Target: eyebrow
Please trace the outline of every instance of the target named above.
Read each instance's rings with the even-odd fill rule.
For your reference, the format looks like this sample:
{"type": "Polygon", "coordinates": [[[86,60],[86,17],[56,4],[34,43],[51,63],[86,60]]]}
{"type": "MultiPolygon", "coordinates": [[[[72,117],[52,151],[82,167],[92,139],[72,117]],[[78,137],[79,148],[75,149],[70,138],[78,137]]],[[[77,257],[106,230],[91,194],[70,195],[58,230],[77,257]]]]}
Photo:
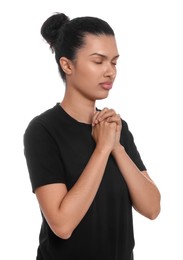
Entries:
{"type": "MultiPolygon", "coordinates": [[[[103,58],[107,58],[107,56],[99,53],[93,53],[89,55],[92,56],[96,56],[94,55],[99,56],[103,58]]],[[[121,55],[117,55],[113,57],[112,60],[117,58],[121,55]]]]}

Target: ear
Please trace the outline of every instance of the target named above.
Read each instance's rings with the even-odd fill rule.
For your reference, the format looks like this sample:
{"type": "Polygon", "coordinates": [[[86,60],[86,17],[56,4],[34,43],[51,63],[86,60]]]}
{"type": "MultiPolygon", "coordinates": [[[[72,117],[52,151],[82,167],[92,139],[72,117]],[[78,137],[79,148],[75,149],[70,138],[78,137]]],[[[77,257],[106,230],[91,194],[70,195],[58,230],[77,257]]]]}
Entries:
{"type": "Polygon", "coordinates": [[[68,59],[65,57],[61,57],[60,60],[60,65],[62,69],[65,73],[65,74],[70,75],[72,72],[72,62],[68,59]]]}

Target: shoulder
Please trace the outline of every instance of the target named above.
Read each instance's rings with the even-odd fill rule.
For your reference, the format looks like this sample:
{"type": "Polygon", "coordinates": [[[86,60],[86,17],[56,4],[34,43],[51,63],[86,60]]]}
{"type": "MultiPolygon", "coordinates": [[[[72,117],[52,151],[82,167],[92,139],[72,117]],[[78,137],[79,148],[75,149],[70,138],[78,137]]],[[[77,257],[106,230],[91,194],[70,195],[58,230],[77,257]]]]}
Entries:
{"type": "Polygon", "coordinates": [[[29,123],[25,131],[26,132],[27,132],[31,131],[35,129],[44,128],[46,129],[50,127],[53,123],[54,121],[55,123],[58,116],[58,105],[55,105],[55,106],[41,113],[33,118],[29,123]]]}
{"type": "Polygon", "coordinates": [[[122,127],[126,128],[124,129],[128,128],[128,125],[126,120],[122,119],[121,118],[122,122],[122,127]]]}
{"type": "Polygon", "coordinates": [[[126,148],[130,146],[132,146],[130,145],[134,142],[134,138],[132,133],[129,128],[128,124],[126,120],[122,120],[122,126],[121,137],[122,145],[123,143],[126,148]]]}
{"type": "Polygon", "coordinates": [[[29,140],[29,142],[35,140],[39,141],[41,139],[46,138],[53,135],[54,131],[53,129],[57,127],[58,123],[59,114],[58,107],[56,104],[55,106],[47,110],[36,116],[30,121],[25,130],[24,135],[24,141],[29,140]]]}
{"type": "Polygon", "coordinates": [[[126,134],[130,131],[129,130],[128,124],[126,120],[122,119],[122,134],[126,134]]]}

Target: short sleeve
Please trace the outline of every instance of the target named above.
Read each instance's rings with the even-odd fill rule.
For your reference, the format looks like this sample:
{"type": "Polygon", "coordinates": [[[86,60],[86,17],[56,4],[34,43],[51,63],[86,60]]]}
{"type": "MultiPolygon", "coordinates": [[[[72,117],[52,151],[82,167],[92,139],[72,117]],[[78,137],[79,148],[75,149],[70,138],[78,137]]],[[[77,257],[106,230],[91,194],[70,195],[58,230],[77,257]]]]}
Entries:
{"type": "Polygon", "coordinates": [[[123,144],[126,151],[129,156],[139,169],[141,171],[145,171],[146,169],[146,168],[141,158],[140,154],[137,149],[136,145],[134,141],[134,138],[128,127],[128,124],[123,119],[122,123],[122,127],[121,142],[123,144]]]}
{"type": "Polygon", "coordinates": [[[65,183],[64,171],[62,162],[56,142],[44,124],[43,124],[38,120],[32,120],[28,126],[24,134],[24,153],[26,160],[29,174],[33,192],[39,187],[47,184],[58,183],[65,183]]]}

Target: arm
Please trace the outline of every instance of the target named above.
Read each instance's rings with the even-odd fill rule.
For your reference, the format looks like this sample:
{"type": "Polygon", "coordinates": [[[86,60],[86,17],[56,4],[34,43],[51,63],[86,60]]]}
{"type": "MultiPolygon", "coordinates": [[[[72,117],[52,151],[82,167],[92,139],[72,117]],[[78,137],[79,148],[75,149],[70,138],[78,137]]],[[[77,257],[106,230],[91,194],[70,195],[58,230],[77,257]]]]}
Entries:
{"type": "Polygon", "coordinates": [[[96,194],[103,176],[106,165],[109,155],[114,147],[115,141],[116,128],[116,124],[110,124],[106,122],[102,122],[93,128],[93,136],[96,142],[96,147],[88,163],[82,173],[80,177],[73,187],[68,191],[67,190],[65,185],[60,183],[58,184],[51,184],[42,186],[37,188],[35,192],[40,205],[40,207],[50,227],[56,235],[64,239],[66,239],[70,237],[73,231],[82,219],[88,210],[96,194]]]}
{"type": "Polygon", "coordinates": [[[120,143],[120,137],[122,125],[120,116],[112,109],[105,108],[101,112],[99,111],[94,115],[93,122],[94,125],[104,120],[107,120],[107,122],[115,122],[117,126],[116,131],[116,142],[115,147],[112,152],[112,154],[126,182],[129,190],[133,206],[138,212],[147,217],[151,219],[155,219],[158,215],[160,211],[160,193],[158,189],[154,183],[150,178],[146,171],[140,171],[135,164],[131,159],[127,153],[124,148],[120,143]]]}
{"type": "Polygon", "coordinates": [[[158,189],[151,179],[146,171],[140,171],[133,162],[128,155],[123,147],[119,143],[113,151],[112,150],[112,155],[113,155],[120,170],[127,184],[130,194],[132,201],[133,207],[141,214],[151,219],[155,219],[158,215],[160,211],[160,194],[158,189]]]}

